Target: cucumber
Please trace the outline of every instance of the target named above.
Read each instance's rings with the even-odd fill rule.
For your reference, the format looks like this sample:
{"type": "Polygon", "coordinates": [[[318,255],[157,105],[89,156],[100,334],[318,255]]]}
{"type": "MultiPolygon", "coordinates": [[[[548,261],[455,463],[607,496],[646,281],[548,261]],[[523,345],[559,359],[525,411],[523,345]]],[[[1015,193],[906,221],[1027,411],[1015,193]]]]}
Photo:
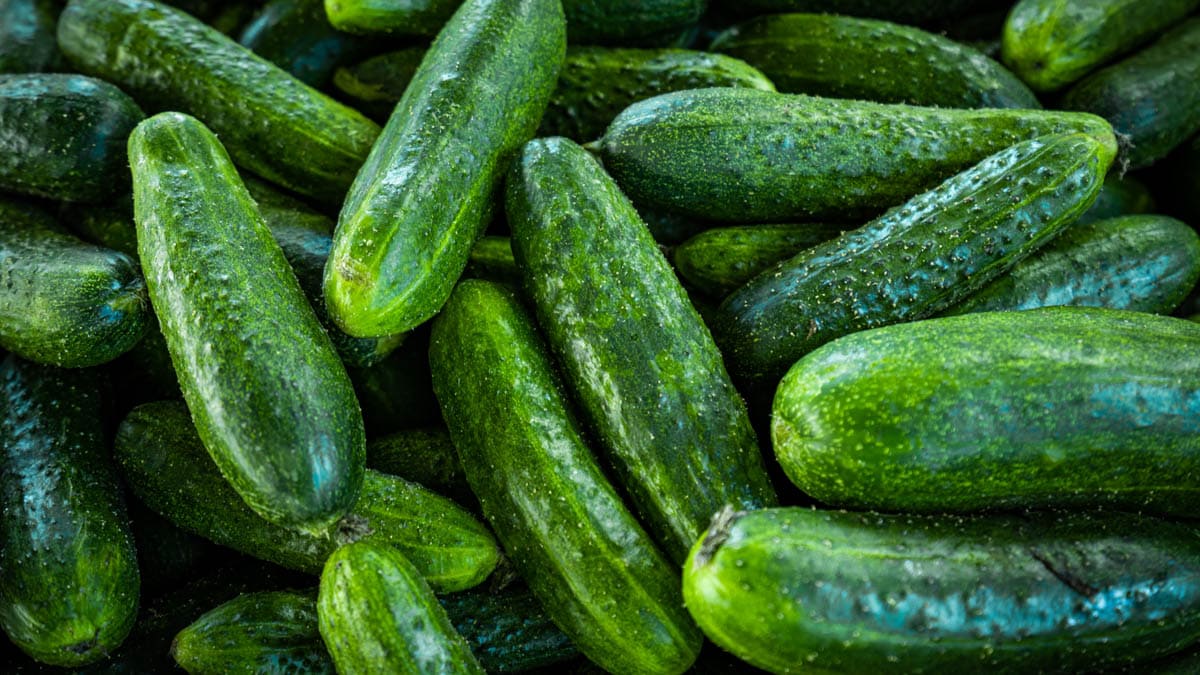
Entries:
{"type": "Polygon", "coordinates": [[[135,543],[143,597],[155,597],[162,592],[178,588],[197,575],[201,568],[215,559],[219,549],[209,541],[180,529],[168,520],[154,512],[135,499],[129,505],[130,530],[135,543]]]}
{"type": "Polygon", "coordinates": [[[709,49],[740,59],[761,70],[783,92],[883,102],[955,108],[1038,108],[1042,107],[1028,87],[1004,67],[973,48],[937,34],[896,23],[834,15],[797,13],[758,17],[730,28],[716,37],[709,49]]]}
{"type": "Polygon", "coordinates": [[[107,200],[129,184],[124,150],[127,137],[144,116],[137,104],[120,90],[108,83],[80,75],[58,74],[0,75],[0,189],[35,196],[59,200],[93,202],[107,200]]]}
{"type": "Polygon", "coordinates": [[[475,244],[470,253],[467,272],[471,276],[510,284],[520,287],[521,273],[513,255],[510,238],[497,236],[483,236],[475,244]]]}
{"type": "Polygon", "coordinates": [[[64,70],[65,66],[55,38],[57,17],[60,8],[58,0],[4,0],[0,5],[0,73],[28,73],[64,70]]]}
{"type": "Polygon", "coordinates": [[[727,503],[742,508],[760,508],[776,502],[742,398],[732,385],[715,342],[634,208],[591,155],[567,138],[531,140],[523,149],[509,177],[506,212],[513,235],[513,249],[538,319],[590,426],[647,528],[668,555],[679,564],[716,511],[727,503]]]}
{"type": "Polygon", "coordinates": [[[22,202],[0,198],[0,299],[0,347],[34,361],[65,367],[87,367],[107,362],[132,348],[145,333],[150,315],[146,287],[137,264],[124,254],[84,243],[63,230],[47,213],[22,202]]]}
{"type": "Polygon", "coordinates": [[[132,628],[138,607],[139,579],[136,557],[115,472],[107,453],[103,431],[101,385],[95,371],[71,371],[29,363],[9,354],[0,366],[0,626],[13,642],[33,658],[51,665],[75,667],[101,660],[121,643],[132,628]]]}
{"type": "Polygon", "coordinates": [[[156,111],[169,110],[192,113],[219,134],[240,166],[268,180],[326,202],[339,203],[379,134],[379,128],[360,114],[317,91],[193,17],[151,0],[72,0],[59,18],[58,37],[60,47],[74,66],[85,72],[121,84],[141,103],[156,111]]]}
{"type": "Polygon", "coordinates": [[[1125,158],[1130,169],[1151,165],[1200,130],[1200,16],[1186,21],[1151,45],[1130,57],[1091,75],[1068,90],[1060,102],[1064,109],[1091,112],[1107,119],[1118,133],[1127,136],[1125,141],[1129,148],[1125,158]]]}
{"type": "Polygon", "coordinates": [[[359,34],[391,33],[402,35],[431,37],[437,35],[463,2],[458,0],[323,0],[325,13],[332,26],[340,31],[359,34]]]}
{"type": "Polygon", "coordinates": [[[1156,201],[1144,183],[1131,176],[1119,177],[1111,173],[1105,180],[1104,185],[1091,207],[1076,221],[1076,226],[1126,215],[1149,213],[1155,211],[1156,201]]]}
{"type": "Polygon", "coordinates": [[[868,218],[928,188],[1017,142],[1046,134],[1082,132],[1112,144],[1112,129],[1099,117],[1053,111],[927,108],[773,93],[749,89],[711,88],[665,94],[631,105],[616,118],[603,137],[592,146],[625,192],[639,206],[672,211],[702,219],[729,222],[779,222],[828,218],[840,220],[868,218]]]}
{"type": "Polygon", "coordinates": [[[742,0],[736,4],[736,12],[749,16],[798,12],[809,12],[858,16],[919,25],[939,24],[954,19],[981,12],[1001,3],[996,0],[923,0],[919,2],[908,0],[742,0]]]}
{"type": "Polygon", "coordinates": [[[1097,67],[1132,50],[1177,23],[1200,5],[1200,0],[1073,0],[1069,3],[1058,0],[1021,0],[1011,9],[1004,27],[1002,46],[1002,60],[1028,84],[1038,91],[1047,92],[1059,89],[1076,81],[1097,67]]]}
{"type": "Polygon", "coordinates": [[[469,488],[466,484],[456,450],[446,429],[437,427],[405,430],[374,439],[367,445],[367,465],[372,469],[409,480],[442,494],[470,495],[469,488]]]}
{"type": "MultiPolygon", "coordinates": [[[[136,407],[120,425],[114,451],[131,489],[147,506],[185,530],[247,554],[291,569],[316,574],[341,538],[350,538],[362,532],[328,533],[324,536],[308,535],[270,524],[252,512],[223,478],[204,450],[184,406],[176,402],[157,402],[136,407]]],[[[405,480],[368,470],[365,475],[363,493],[352,511],[352,519],[372,530],[370,537],[396,547],[417,565],[431,585],[443,593],[463,590],[481,583],[497,564],[499,555],[494,538],[476,518],[449,500],[405,480]]]]}
{"type": "Polygon", "coordinates": [[[764,272],[725,299],[714,331],[733,370],[747,380],[764,381],[781,376],[799,357],[829,341],[855,331],[929,317],[947,309],[995,279],[1050,240],[1082,214],[1094,200],[1115,153],[1115,143],[1105,144],[1080,133],[1027,140],[999,153],[861,227],[801,253],[764,272]]]}
{"type": "Polygon", "coordinates": [[[715,643],[758,667],[774,672],[912,673],[917,672],[1089,672],[1106,664],[1135,664],[1183,648],[1200,637],[1200,540],[1188,525],[1123,514],[1033,514],[1023,517],[972,518],[831,512],[792,507],[741,513],[726,512],[696,545],[683,575],[686,606],[715,643]]]}
{"type": "Polygon", "coordinates": [[[375,56],[352,66],[339,68],[333,75],[333,85],[344,98],[375,120],[385,122],[403,95],[425,55],[426,48],[421,46],[402,49],[375,56]]]}
{"type": "Polygon", "coordinates": [[[135,215],[139,252],[149,291],[186,401],[204,444],[225,477],[254,511],[278,525],[318,535],[325,532],[350,509],[360,491],[365,455],[363,423],[350,381],[329,339],[306,300],[285,257],[266,226],[219,140],[202,123],[181,113],[161,113],[139,125],[130,138],[129,151],[133,172],[135,215]]]}
{"type": "Polygon", "coordinates": [[[941,512],[1029,506],[1096,505],[1195,516],[1200,498],[1200,326],[1178,319],[1125,311],[1088,308],[1047,308],[1018,312],[993,312],[900,325],[848,336],[798,361],[779,386],[773,408],[772,436],[778,461],[796,485],[822,502],[840,506],[941,512]]]}
{"type": "Polygon", "coordinates": [[[706,0],[563,0],[562,4],[566,17],[569,42],[573,45],[601,45],[655,46],[674,41],[698,22],[706,7],[706,0]]]}
{"type": "Polygon", "coordinates": [[[763,271],[809,248],[833,238],[850,228],[835,224],[765,224],[715,228],[695,235],[675,248],[672,253],[673,263],[680,277],[688,284],[711,298],[722,299],[763,271]]]}
{"type": "Polygon", "coordinates": [[[387,672],[420,675],[431,673],[484,673],[463,637],[456,632],[447,615],[420,574],[402,554],[392,548],[361,540],[341,547],[331,555],[322,572],[317,605],[317,615],[320,634],[340,675],[387,672]]]}
{"type": "Polygon", "coordinates": [[[609,672],[682,673],[696,658],[702,638],[681,606],[678,572],[656,548],[606,479],[585,443],[545,347],[530,316],[513,293],[502,286],[479,280],[462,281],[433,325],[430,358],[436,392],[469,483],[480,499],[484,512],[516,568],[554,621],[587,657],[609,672]]]}
{"type": "Polygon", "coordinates": [[[323,0],[272,0],[261,7],[256,15],[241,31],[238,42],[308,85],[319,88],[327,83],[340,63],[360,57],[367,52],[371,42],[336,31],[327,20],[323,0]]]}
{"type": "Polygon", "coordinates": [[[662,247],[667,248],[677,245],[699,233],[718,226],[713,223],[672,213],[650,209],[639,208],[638,212],[654,238],[662,247]]]}
{"type": "Polygon", "coordinates": [[[466,266],[470,248],[485,227],[508,160],[533,133],[549,99],[566,49],[561,5],[555,0],[467,0],[449,21],[429,51],[358,176],[342,208],[325,277],[325,296],[330,315],[345,332],[362,338],[406,332],[439,311],[466,266]]]}
{"type": "Polygon", "coordinates": [[[466,639],[477,659],[487,672],[519,672],[552,666],[578,656],[578,651],[564,633],[555,626],[540,603],[523,584],[511,584],[501,589],[481,587],[472,591],[438,597],[458,633],[466,639]]]}

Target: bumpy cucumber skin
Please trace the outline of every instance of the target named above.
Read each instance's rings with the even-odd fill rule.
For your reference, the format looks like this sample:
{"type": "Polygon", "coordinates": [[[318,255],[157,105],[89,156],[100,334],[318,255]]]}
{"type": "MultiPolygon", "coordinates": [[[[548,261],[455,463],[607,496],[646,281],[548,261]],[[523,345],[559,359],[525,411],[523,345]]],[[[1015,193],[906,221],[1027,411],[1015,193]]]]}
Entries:
{"type": "MultiPolygon", "coordinates": [[[[316,574],[337,544],[333,537],[308,535],[273,525],[256,515],[231,488],[209,458],[190,421],[186,407],[177,402],[157,402],[139,406],[127,416],[118,430],[115,452],[130,488],[147,506],[185,530],[250,555],[292,569],[316,574]]],[[[351,513],[373,531],[369,536],[399,549],[417,565],[431,585],[441,593],[468,589],[480,583],[495,567],[500,556],[494,539],[483,524],[455,503],[405,480],[369,470],[365,473],[363,492],[351,513]]]]}
{"type": "Polygon", "coordinates": [[[34,361],[65,367],[86,367],[108,362],[132,348],[145,334],[150,316],[146,287],[136,261],[121,253],[87,244],[61,229],[48,214],[22,202],[0,199],[0,347],[34,361]]]}
{"type": "Polygon", "coordinates": [[[339,68],[333,75],[333,84],[340,91],[344,98],[352,102],[354,106],[378,121],[386,122],[398,102],[402,97],[409,83],[420,65],[426,51],[424,46],[406,48],[372,57],[353,66],[339,68]]]}
{"type": "Polygon", "coordinates": [[[674,265],[679,275],[686,283],[710,297],[720,300],[766,269],[795,255],[801,251],[829,240],[852,228],[844,225],[831,224],[765,224],[714,228],[700,233],[674,248],[672,255],[674,265]]]}
{"type": "Polygon", "coordinates": [[[324,0],[325,15],[335,29],[349,33],[362,34],[392,33],[394,34],[431,37],[437,35],[450,19],[458,7],[462,4],[462,0],[324,0]]]}
{"type": "Polygon", "coordinates": [[[55,38],[57,16],[59,11],[58,0],[5,0],[0,6],[0,73],[29,73],[62,70],[65,66],[55,38]]]}
{"type": "Polygon", "coordinates": [[[1200,129],[1200,16],[1185,22],[1154,43],[1130,57],[1091,75],[1068,90],[1061,101],[1063,109],[1086,111],[1106,118],[1118,133],[1126,135],[1129,149],[1124,158],[1132,169],[1145,167],[1163,157],[1200,129]]]}
{"type": "Polygon", "coordinates": [[[1037,91],[1045,92],[1057,90],[1076,81],[1098,66],[1137,47],[1148,39],[1172,26],[1200,5],[1200,0],[1021,0],[1012,9],[1005,23],[1002,41],[1002,57],[1005,64],[1037,91]]]}
{"type": "Polygon", "coordinates": [[[908,24],[928,25],[986,10],[999,3],[994,0],[923,0],[916,2],[909,0],[741,0],[736,3],[736,11],[747,16],[801,12],[823,13],[866,17],[908,24]]]}
{"type": "Polygon", "coordinates": [[[192,675],[239,673],[293,672],[335,675],[334,665],[320,637],[314,592],[266,591],[241,595],[207,612],[177,634],[171,646],[171,655],[182,668],[192,675]]]}
{"type": "Polygon", "coordinates": [[[573,45],[602,45],[653,46],[676,40],[684,31],[698,22],[706,7],[708,0],[563,0],[562,4],[566,17],[569,42],[573,45]]]}
{"type": "Polygon", "coordinates": [[[730,28],[716,37],[709,49],[738,58],[761,70],[783,92],[883,102],[955,108],[1041,108],[1040,103],[1028,87],[1004,67],[973,48],[937,34],[890,22],[823,14],[786,14],[759,17],[730,28]]]}
{"type": "Polygon", "coordinates": [[[800,357],[824,343],[855,331],[929,317],[947,309],[984,286],[1052,239],[1087,209],[1101,188],[1105,174],[1116,152],[1115,143],[1103,144],[1088,135],[1070,134],[1025,141],[998,153],[930,191],[917,196],[866,225],[799,254],[760,274],[728,297],[721,306],[714,331],[733,370],[746,380],[764,380],[782,375],[800,357]]]}
{"type": "Polygon", "coordinates": [[[70,371],[29,363],[9,354],[0,366],[0,613],[0,625],[15,644],[38,661],[59,666],[80,666],[102,659],[125,639],[135,620],[138,605],[139,579],[136,556],[114,468],[106,451],[101,410],[100,384],[95,371],[70,371]]]}
{"type": "Polygon", "coordinates": [[[609,171],[638,207],[660,208],[708,220],[728,222],[778,222],[827,218],[840,220],[870,217],[1020,141],[1047,134],[1081,132],[1112,144],[1111,126],[1096,116],[1054,111],[995,109],[963,110],[884,104],[773,93],[749,89],[711,88],[666,94],[634,104],[621,113],[594,147],[609,171]]]}
{"type": "Polygon", "coordinates": [[[1180,304],[1200,279],[1200,236],[1187,224],[1166,216],[1134,215],[1072,226],[1052,242],[1015,266],[1010,271],[946,313],[952,315],[976,312],[1031,309],[1052,306],[1089,306],[1169,315],[1180,304]]]}
{"type": "Polygon", "coordinates": [[[792,507],[737,514],[714,526],[693,550],[684,573],[684,592],[688,608],[713,641],[754,665],[777,673],[1088,672],[1108,664],[1132,664],[1183,648],[1200,636],[1200,541],[1188,525],[1122,514],[1035,514],[1024,517],[963,518],[818,511],[792,507]]]}
{"type": "Polygon", "coordinates": [[[461,282],[434,324],[430,353],[435,389],[469,482],[482,503],[483,510],[514,565],[555,622],[587,657],[610,672],[683,673],[696,659],[702,637],[681,607],[678,570],[658,551],[611,486],[583,440],[581,428],[568,408],[564,391],[532,319],[513,292],[491,282],[468,280],[461,282]]]}
{"type": "Polygon", "coordinates": [[[463,637],[456,632],[446,613],[414,566],[396,550],[365,540],[341,547],[331,555],[322,572],[317,605],[320,634],[340,675],[354,675],[385,672],[424,675],[439,673],[484,673],[463,637]]]}
{"type": "Polygon", "coordinates": [[[438,597],[456,630],[467,640],[480,663],[487,672],[518,672],[550,666],[579,655],[578,651],[564,633],[556,627],[541,604],[523,584],[514,584],[499,590],[483,587],[469,592],[438,597]]]}
{"type": "Polygon", "coordinates": [[[565,51],[565,32],[561,6],[557,0],[467,0],[449,21],[429,51],[358,176],[342,208],[325,277],[325,296],[331,318],[347,333],[365,338],[407,331],[436,314],[466,266],[471,247],[485,226],[509,159],[534,132],[556,82],[565,51]]]}
{"type": "Polygon", "coordinates": [[[1076,221],[1075,225],[1083,225],[1120,216],[1148,213],[1155,211],[1157,201],[1143,182],[1130,176],[1119,177],[1111,172],[1092,206],[1076,221]]]}
{"type": "Polygon", "coordinates": [[[370,42],[336,31],[327,20],[323,0],[272,0],[263,6],[251,22],[243,28],[238,38],[238,42],[289,73],[306,84],[318,88],[324,86],[340,63],[364,53],[370,42]]]}
{"type": "Polygon", "coordinates": [[[128,173],[124,149],[129,133],[145,117],[133,99],[109,83],[80,75],[67,74],[0,75],[0,189],[58,200],[91,202],[104,201],[128,186],[128,173]]]}
{"type": "Polygon", "coordinates": [[[509,176],[506,211],[513,236],[514,252],[540,324],[599,443],[606,448],[620,480],[649,531],[675,561],[680,564],[715,512],[728,503],[744,509],[760,508],[776,502],[743,400],[731,382],[718,347],[633,206],[588,152],[567,138],[536,139],[525,145],[509,176]]]}
{"type": "Polygon", "coordinates": [[[1179,319],[1108,309],[1058,307],[1016,312],[991,312],[898,325],[848,336],[800,360],[779,385],[773,407],[772,435],[777,459],[794,483],[815,498],[832,505],[908,511],[964,511],[1011,507],[1102,505],[1195,517],[1200,496],[1200,326],[1179,319]]]}
{"type": "Polygon", "coordinates": [[[379,134],[379,127],[355,111],[316,91],[212,28],[179,11],[150,0],[72,0],[59,19],[58,38],[62,50],[78,69],[121,84],[142,104],[156,110],[182,110],[200,118],[220,136],[239,165],[264,178],[320,200],[339,203],[379,134]]]}

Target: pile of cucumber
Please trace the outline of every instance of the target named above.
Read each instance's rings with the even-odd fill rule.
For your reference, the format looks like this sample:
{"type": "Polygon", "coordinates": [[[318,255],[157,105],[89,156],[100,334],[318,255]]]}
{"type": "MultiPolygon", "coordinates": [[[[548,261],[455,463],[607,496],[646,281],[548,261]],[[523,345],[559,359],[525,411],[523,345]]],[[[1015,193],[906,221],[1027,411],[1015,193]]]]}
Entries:
{"type": "Polygon", "coordinates": [[[0,671],[26,673],[596,673],[1200,673],[1200,234],[1200,0],[0,0],[0,630],[0,671]]]}

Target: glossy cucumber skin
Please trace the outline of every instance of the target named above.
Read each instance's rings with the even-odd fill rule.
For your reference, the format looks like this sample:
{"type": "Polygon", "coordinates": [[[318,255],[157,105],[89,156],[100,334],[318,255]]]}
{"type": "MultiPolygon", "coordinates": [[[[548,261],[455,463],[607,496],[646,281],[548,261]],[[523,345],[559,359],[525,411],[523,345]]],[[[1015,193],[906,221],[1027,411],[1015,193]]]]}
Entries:
{"type": "Polygon", "coordinates": [[[710,88],[667,94],[636,103],[621,113],[594,147],[607,169],[636,204],[721,222],[781,222],[828,218],[840,220],[871,217],[1020,141],[1047,134],[1081,132],[1112,144],[1112,129],[1096,116],[1054,111],[993,109],[963,110],[918,107],[783,94],[748,89],[710,88]]]}
{"type": "Polygon", "coordinates": [[[783,92],[893,103],[954,108],[1038,108],[1042,107],[1030,89],[1006,68],[975,49],[945,37],[910,26],[882,21],[833,15],[798,13],[758,17],[728,29],[716,37],[709,49],[743,60],[762,71],[783,92]]]}
{"type": "Polygon", "coordinates": [[[94,202],[107,200],[129,184],[124,149],[129,133],[145,117],[133,99],[111,84],[80,75],[66,74],[0,74],[0,189],[57,200],[94,202]]]}
{"type": "Polygon", "coordinates": [[[993,0],[925,0],[918,2],[907,0],[742,0],[736,3],[736,11],[747,16],[801,12],[823,13],[865,17],[907,24],[928,25],[986,10],[993,5],[1001,4],[993,0]]]}
{"type": "Polygon", "coordinates": [[[680,604],[678,570],[659,552],[610,485],[583,439],[581,428],[568,408],[564,391],[531,316],[511,291],[487,281],[463,280],[433,325],[430,355],[435,389],[468,479],[508,556],[553,620],[587,657],[610,672],[682,673],[694,662],[702,639],[680,604]]]}
{"type": "Polygon", "coordinates": [[[482,236],[475,244],[471,251],[466,273],[470,276],[519,286],[521,279],[521,273],[513,255],[510,237],[482,236]]]}
{"type": "Polygon", "coordinates": [[[251,22],[240,31],[238,42],[310,86],[319,88],[326,84],[339,64],[365,53],[370,42],[335,30],[330,24],[325,13],[323,0],[271,0],[262,7],[251,22]]]}
{"type": "Polygon", "coordinates": [[[317,534],[326,532],[353,505],[361,487],[365,455],[363,423],[350,380],[329,339],[306,300],[292,271],[218,139],[200,121],[179,113],[162,113],[139,125],[130,138],[139,257],[183,393],[202,439],[222,473],[254,511],[280,525],[317,534]]]}
{"type": "Polygon", "coordinates": [[[65,65],[57,46],[55,34],[59,0],[4,0],[0,5],[0,73],[29,73],[62,70],[65,65]]]}
{"type": "Polygon", "coordinates": [[[1076,221],[1076,225],[1086,224],[1125,215],[1141,214],[1155,212],[1156,200],[1144,183],[1130,176],[1119,177],[1111,172],[1092,206],[1076,221]]]}
{"type": "Polygon", "coordinates": [[[360,34],[391,33],[395,34],[432,37],[439,34],[463,0],[324,0],[324,9],[330,23],[339,31],[360,34]]]}
{"type": "Polygon", "coordinates": [[[889,515],[822,511],[794,507],[735,514],[714,526],[694,549],[684,573],[686,605],[711,639],[754,665],[778,673],[1089,672],[1109,664],[1133,664],[1182,648],[1200,637],[1200,542],[1188,525],[1117,513],[1033,514],[1023,517],[976,517],[889,515]]]}
{"type": "Polygon", "coordinates": [[[150,311],[146,287],[136,262],[122,253],[86,244],[62,229],[47,213],[23,202],[0,198],[0,347],[34,361],[65,367],[86,367],[108,362],[132,348],[146,332],[150,311]]]}
{"type": "Polygon", "coordinates": [[[9,354],[0,365],[0,618],[2,629],[25,653],[46,664],[78,667],[102,659],[125,639],[133,624],[138,607],[139,577],[135,551],[114,469],[107,454],[103,432],[101,386],[95,371],[72,371],[34,364],[9,354]]]}
{"type": "Polygon", "coordinates": [[[1052,242],[1013,267],[1010,271],[946,313],[951,315],[988,311],[1021,310],[1052,306],[1088,306],[1168,315],[1184,300],[1200,278],[1200,238],[1189,225],[1167,216],[1133,215],[1071,226],[1052,242]]]}
{"type": "Polygon", "coordinates": [[[798,361],[781,383],[774,400],[772,433],[777,459],[795,484],[817,499],[833,505],[909,511],[966,511],[1015,507],[1102,505],[1195,517],[1200,501],[1200,358],[1200,326],[1179,319],[1109,309],[1060,307],[1016,312],[990,312],[893,326],[848,336],[798,361]]]}
{"type": "Polygon", "coordinates": [[[1126,134],[1125,142],[1130,146],[1125,158],[1130,168],[1136,169],[1152,164],[1200,130],[1200,16],[1184,22],[1154,43],[1130,57],[1091,75],[1068,90],[1061,101],[1062,108],[1091,112],[1107,119],[1118,134],[1126,134]]]}
{"type": "Polygon", "coordinates": [[[523,274],[524,285],[551,348],[560,363],[599,445],[605,448],[620,480],[651,535],[678,564],[714,515],[725,503],[748,509],[773,505],[776,501],[743,400],[731,382],[715,342],[636,211],[590,153],[566,138],[533,140],[524,147],[508,179],[506,211],[512,232],[514,253],[523,274]]]}
{"type": "Polygon", "coordinates": [[[760,274],[724,300],[714,331],[734,372],[750,381],[779,377],[801,356],[829,341],[855,331],[929,317],[945,310],[998,277],[1053,238],[1088,208],[1101,188],[1105,174],[1115,154],[1115,143],[1103,144],[1084,134],[1069,134],[1026,141],[1006,149],[861,227],[799,254],[760,274]]]}
{"type": "Polygon", "coordinates": [[[119,83],[143,105],[155,111],[172,110],[194,114],[219,135],[238,164],[264,178],[324,202],[340,202],[379,133],[379,127],[355,111],[322,94],[193,17],[151,0],[72,0],[59,19],[58,36],[60,47],[77,69],[119,83]]]}
{"type": "Polygon", "coordinates": [[[546,611],[525,585],[518,583],[499,589],[480,587],[472,591],[438,597],[455,628],[469,643],[476,657],[487,672],[518,672],[547,667],[578,656],[578,651],[567,636],[552,622],[546,611]]]}
{"type": "Polygon", "coordinates": [[[703,231],[674,248],[672,252],[672,260],[681,279],[711,298],[722,299],[760,273],[808,248],[815,246],[839,235],[851,227],[837,224],[768,224],[722,227],[703,231]]]}
{"type": "MultiPolygon", "coordinates": [[[[333,536],[312,536],[270,524],[251,511],[222,477],[205,451],[191,423],[186,408],[178,402],[157,402],[139,406],[125,418],[118,431],[115,453],[129,485],[146,505],[181,528],[226,546],[287,568],[316,574],[337,544],[333,536]],[[196,500],[193,495],[206,495],[206,500],[196,500]]],[[[430,584],[441,592],[452,592],[477,586],[492,570],[500,557],[495,541],[484,525],[455,503],[405,480],[368,470],[365,474],[363,493],[351,513],[373,531],[370,537],[388,543],[405,553],[422,571],[430,584]]]]}
{"type": "Polygon", "coordinates": [[[404,332],[427,320],[441,308],[467,263],[469,250],[484,228],[509,159],[534,132],[552,91],[565,53],[565,31],[560,3],[555,0],[467,0],[443,29],[426,56],[355,181],[342,208],[325,277],[325,296],[330,315],[345,332],[362,338],[404,332]]]}
{"type": "Polygon", "coordinates": [[[1200,5],[1200,0],[1022,0],[1013,7],[1005,23],[1002,42],[1003,61],[1036,91],[1054,91],[1074,82],[1095,68],[1137,47],[1155,35],[1171,27],[1200,5]]]}
{"type": "Polygon", "coordinates": [[[673,41],[687,29],[697,23],[705,9],[708,0],[563,0],[562,4],[566,17],[569,42],[573,45],[606,45],[651,46],[673,41]]]}
{"type": "Polygon", "coordinates": [[[395,549],[366,541],[360,541],[341,547],[330,556],[322,572],[317,605],[319,631],[340,675],[353,675],[384,672],[424,675],[439,673],[484,673],[463,637],[457,633],[441,605],[413,565],[395,549]]]}

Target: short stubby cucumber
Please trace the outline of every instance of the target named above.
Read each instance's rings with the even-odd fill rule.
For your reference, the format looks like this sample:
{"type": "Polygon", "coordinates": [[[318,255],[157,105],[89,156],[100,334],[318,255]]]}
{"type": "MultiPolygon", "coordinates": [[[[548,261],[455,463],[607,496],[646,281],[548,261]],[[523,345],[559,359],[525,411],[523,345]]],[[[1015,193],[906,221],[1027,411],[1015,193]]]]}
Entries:
{"type": "Polygon", "coordinates": [[[801,251],[836,237],[852,227],[835,224],[767,224],[723,227],[714,228],[700,233],[675,247],[672,252],[672,259],[679,276],[690,286],[719,301],[766,269],[795,255],[801,251]]]}
{"type": "Polygon", "coordinates": [[[408,331],[431,317],[441,308],[466,265],[470,249],[486,225],[508,161],[535,130],[555,84],[565,51],[565,26],[558,0],[466,0],[433,43],[354,183],[343,205],[325,275],[325,297],[330,316],[350,336],[373,337],[408,331]]]}
{"type": "Polygon", "coordinates": [[[711,88],[665,94],[634,104],[621,113],[593,147],[622,188],[638,206],[672,211],[707,220],[730,222],[783,222],[825,218],[842,220],[871,217],[1018,142],[1049,133],[1086,133],[1106,144],[1113,144],[1113,130],[1104,120],[1092,115],[1054,111],[1002,109],[956,110],[782,94],[749,89],[711,88]]]}
{"type": "Polygon", "coordinates": [[[705,10],[708,0],[562,0],[567,23],[569,41],[573,45],[592,45],[653,46],[675,41],[687,29],[695,25],[705,10]]]}
{"type": "Polygon", "coordinates": [[[755,666],[777,673],[975,673],[1094,672],[1107,665],[1131,666],[1181,649],[1200,639],[1200,541],[1190,525],[1116,513],[1031,514],[1024,517],[975,517],[891,515],[823,511],[792,507],[745,513],[725,512],[693,549],[683,576],[687,607],[712,641],[755,666]]]}
{"type": "Polygon", "coordinates": [[[734,372],[747,380],[764,380],[780,376],[800,357],[830,340],[859,330],[924,318],[945,310],[985,285],[1053,238],[1087,209],[1098,193],[1116,150],[1114,143],[1105,144],[1081,134],[1042,137],[1010,147],[858,229],[800,253],[757,276],[724,300],[714,331],[734,372]]]}
{"type": "Polygon", "coordinates": [[[584,440],[581,427],[569,409],[566,394],[532,318],[515,294],[501,285],[479,280],[462,281],[433,325],[430,354],[435,390],[467,477],[489,521],[516,568],[554,620],[585,656],[610,672],[682,674],[698,656],[702,638],[681,605],[678,570],[656,548],[603,473],[584,440]]]}
{"type": "Polygon", "coordinates": [[[323,0],[325,13],[331,25],[339,31],[357,34],[389,33],[403,35],[431,37],[437,35],[461,4],[461,0],[323,0]]]}
{"type": "Polygon", "coordinates": [[[1015,507],[1100,505],[1195,517],[1200,507],[1200,326],[1180,319],[1109,309],[1060,307],[1014,312],[990,312],[898,325],[847,336],[799,360],[779,385],[773,407],[772,436],[777,459],[795,484],[815,498],[832,505],[908,511],[966,511],[1015,507]]]}
{"type": "Polygon", "coordinates": [[[531,140],[523,149],[508,179],[506,213],[512,231],[514,252],[539,321],[590,426],[650,532],[678,564],[715,513],[726,503],[745,509],[768,507],[776,502],[743,400],[730,380],[715,342],[640,217],[596,159],[568,138],[531,140]]]}

